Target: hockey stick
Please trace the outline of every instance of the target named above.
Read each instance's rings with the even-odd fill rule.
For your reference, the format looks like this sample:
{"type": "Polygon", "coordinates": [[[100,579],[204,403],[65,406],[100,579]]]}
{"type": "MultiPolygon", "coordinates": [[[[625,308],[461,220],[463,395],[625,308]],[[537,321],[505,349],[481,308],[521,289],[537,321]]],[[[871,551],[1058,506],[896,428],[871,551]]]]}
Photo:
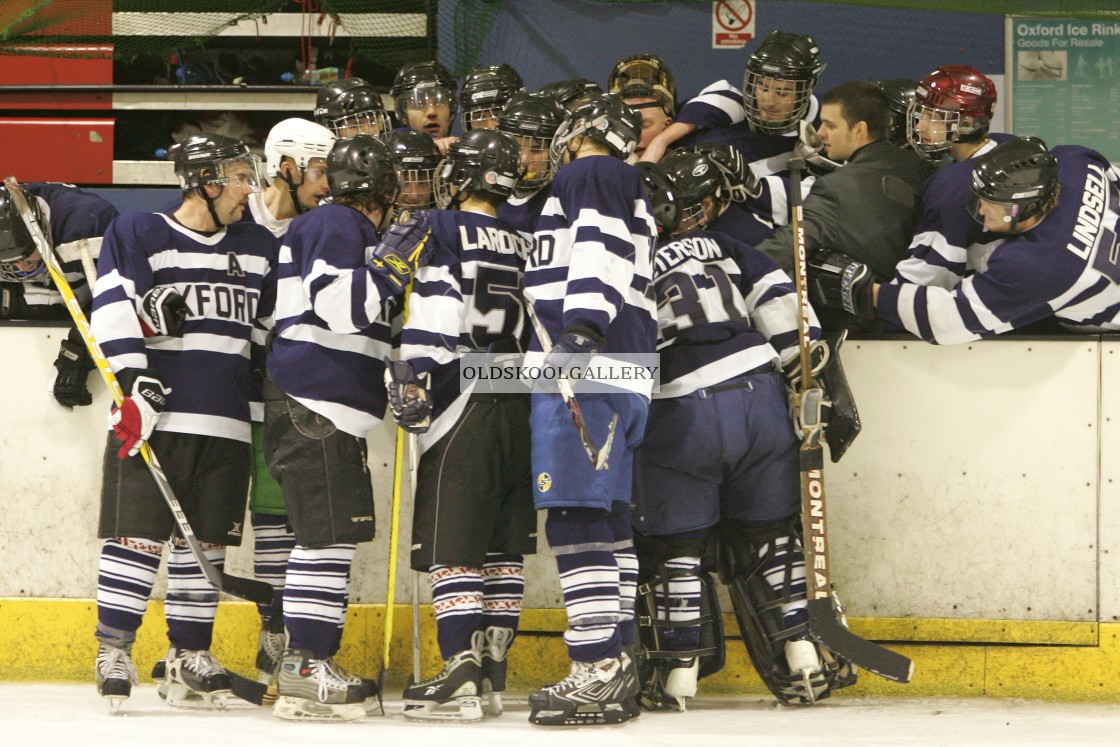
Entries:
{"type": "Polygon", "coordinates": [[[386,675],[389,668],[394,610],[400,523],[401,489],[405,443],[405,430],[398,428],[395,444],[394,476],[391,515],[391,525],[389,543],[389,562],[383,642],[383,653],[380,671],[378,675],[378,691],[377,695],[379,706],[383,716],[384,712],[382,697],[386,675]]]}
{"type": "MultiPolygon", "coordinates": [[[[420,592],[420,575],[419,571],[412,571],[412,616],[413,638],[412,643],[413,665],[413,683],[419,683],[421,679],[421,645],[420,604],[419,600],[420,592]]],[[[410,464],[410,484],[413,512],[415,513],[419,456],[418,443],[418,436],[414,433],[408,433],[408,444],[410,464]]]]}
{"type": "MultiPolygon", "coordinates": [[[[562,375],[557,377],[557,385],[579,434],[583,446],[595,470],[600,471],[607,469],[609,455],[618,423],[618,413],[613,414],[605,443],[601,449],[596,448],[571,385],[567,377],[562,375]]],[[[530,320],[541,343],[543,352],[547,355],[552,349],[551,338],[536,314],[531,302],[527,300],[524,305],[530,320]]]]}
{"type": "Polygon", "coordinates": [[[63,263],[78,260],[82,262],[83,269],[87,282],[92,290],[97,277],[95,260],[99,255],[101,245],[103,241],[102,236],[92,238],[84,238],[62,244],[54,248],[55,253],[59,261],[63,263]]]}
{"type": "Polygon", "coordinates": [[[802,213],[801,178],[805,163],[803,158],[795,156],[789,160],[795,280],[799,308],[798,333],[801,379],[794,403],[795,416],[800,418],[804,434],[799,452],[802,520],[810,634],[838,655],[848,659],[857,666],[889,680],[905,683],[910,681],[915,666],[909,658],[853,634],[838,620],[832,589],[823,467],[822,423],[819,413],[823,394],[813,378],[811,371],[807,259],[802,213]]]}
{"type": "MultiPolygon", "coordinates": [[[[123,390],[92,333],[87,319],[53,252],[52,244],[32,213],[23,193],[14,177],[8,177],[4,180],[13,203],[23,219],[56,286],[65,301],[66,306],[115,402],[119,406],[124,399],[123,390]]],[[[140,452],[183,537],[204,574],[215,588],[259,604],[268,604],[273,598],[272,586],[264,582],[231,575],[216,568],[206,557],[165,475],[148,443],[143,442],[140,452]]]]}

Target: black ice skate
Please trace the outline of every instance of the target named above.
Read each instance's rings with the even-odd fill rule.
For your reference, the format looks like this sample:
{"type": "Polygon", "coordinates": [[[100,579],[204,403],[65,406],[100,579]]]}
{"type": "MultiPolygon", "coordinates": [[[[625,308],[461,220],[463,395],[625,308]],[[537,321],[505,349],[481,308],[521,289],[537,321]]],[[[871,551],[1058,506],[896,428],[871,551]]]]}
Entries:
{"type": "Polygon", "coordinates": [[[314,659],[311,650],[289,649],[283,653],[277,679],[278,695],[273,711],[277,717],[288,720],[344,721],[355,720],[366,715],[362,688],[339,677],[332,666],[332,659],[314,659]]]}
{"type": "Polygon", "coordinates": [[[507,655],[508,649],[514,637],[514,629],[506,627],[489,627],[484,631],[485,639],[481,654],[481,691],[483,712],[488,716],[499,716],[503,712],[502,695],[506,688],[506,681],[508,666],[507,655]]]}
{"type": "Polygon", "coordinates": [[[98,692],[102,697],[108,700],[111,713],[117,714],[123,702],[130,697],[132,685],[138,683],[138,677],[128,651],[101,643],[99,648],[95,664],[95,679],[98,692]]]}
{"type": "Polygon", "coordinates": [[[165,668],[164,687],[159,688],[160,695],[173,707],[192,709],[224,709],[230,696],[231,680],[224,668],[208,650],[179,650],[173,647],[167,654],[165,668]]]}
{"type": "Polygon", "coordinates": [[[620,657],[604,659],[597,662],[573,662],[570,674],[558,683],[540,690],[530,695],[529,704],[532,710],[529,719],[531,723],[547,726],[574,726],[616,724],[625,722],[638,715],[638,710],[633,705],[638,694],[638,682],[633,663],[625,652],[620,657]]]}
{"type": "Polygon", "coordinates": [[[262,618],[262,623],[258,638],[258,647],[255,665],[258,671],[257,681],[263,684],[269,685],[273,683],[284,651],[287,646],[287,638],[282,615],[271,618],[262,618]]]}
{"type": "Polygon", "coordinates": [[[446,720],[473,721],[481,719],[483,715],[479,694],[481,673],[480,653],[484,640],[482,631],[476,631],[472,637],[472,648],[456,654],[446,661],[443,670],[436,676],[408,686],[404,692],[404,716],[416,720],[446,720]]]}

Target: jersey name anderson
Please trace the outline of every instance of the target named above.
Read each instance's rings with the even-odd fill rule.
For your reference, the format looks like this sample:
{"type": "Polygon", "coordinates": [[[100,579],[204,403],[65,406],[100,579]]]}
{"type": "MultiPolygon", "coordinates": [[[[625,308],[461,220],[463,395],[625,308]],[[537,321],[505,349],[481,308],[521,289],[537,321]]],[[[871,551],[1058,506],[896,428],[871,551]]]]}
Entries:
{"type": "Polygon", "coordinates": [[[702,237],[689,237],[675,240],[671,243],[660,248],[655,256],[655,269],[658,274],[662,274],[692,258],[702,261],[723,258],[725,255],[716,241],[710,238],[702,237]]]}

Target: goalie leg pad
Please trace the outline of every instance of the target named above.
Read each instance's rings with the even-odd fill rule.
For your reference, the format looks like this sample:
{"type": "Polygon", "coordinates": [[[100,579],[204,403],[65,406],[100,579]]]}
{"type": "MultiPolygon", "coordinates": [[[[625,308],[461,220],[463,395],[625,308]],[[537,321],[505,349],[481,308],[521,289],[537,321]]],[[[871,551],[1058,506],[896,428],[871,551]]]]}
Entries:
{"type": "Polygon", "coordinates": [[[715,535],[707,531],[703,536],[662,537],[636,534],[635,539],[640,564],[637,603],[639,677],[642,689],[641,704],[648,709],[672,708],[685,709],[687,699],[694,696],[698,679],[720,671],[724,663],[722,620],[717,586],[710,572],[716,561],[715,535]]]}
{"type": "Polygon", "coordinates": [[[767,688],[783,703],[809,705],[830,695],[831,691],[855,683],[854,668],[810,637],[807,621],[804,565],[800,514],[759,527],[752,527],[743,522],[724,520],[719,526],[720,577],[728,587],[735,614],[751,661],[767,688]]]}
{"type": "Polygon", "coordinates": [[[827,427],[825,431],[825,438],[828,443],[831,460],[834,464],[839,461],[861,430],[862,426],[858,409],[844,370],[840,355],[840,349],[847,336],[847,330],[841,330],[827,334],[827,343],[831,353],[827,358],[819,376],[821,383],[828,392],[832,407],[827,427]]]}

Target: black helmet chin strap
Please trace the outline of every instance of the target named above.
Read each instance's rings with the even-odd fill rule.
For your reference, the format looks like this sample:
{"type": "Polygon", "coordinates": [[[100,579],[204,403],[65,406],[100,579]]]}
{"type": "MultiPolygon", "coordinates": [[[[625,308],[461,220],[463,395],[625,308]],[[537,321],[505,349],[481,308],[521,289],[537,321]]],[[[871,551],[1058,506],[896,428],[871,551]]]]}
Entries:
{"type": "Polygon", "coordinates": [[[292,202],[297,215],[301,215],[307,211],[307,208],[300,203],[297,193],[297,189],[302,183],[303,172],[301,169],[301,182],[298,186],[289,176],[285,175],[282,168],[278,176],[288,187],[292,202]]]}
{"type": "Polygon", "coordinates": [[[226,225],[219,218],[214,205],[215,199],[209,196],[204,185],[197,188],[206,203],[209,213],[218,229],[216,230],[220,230],[226,225]]]}

